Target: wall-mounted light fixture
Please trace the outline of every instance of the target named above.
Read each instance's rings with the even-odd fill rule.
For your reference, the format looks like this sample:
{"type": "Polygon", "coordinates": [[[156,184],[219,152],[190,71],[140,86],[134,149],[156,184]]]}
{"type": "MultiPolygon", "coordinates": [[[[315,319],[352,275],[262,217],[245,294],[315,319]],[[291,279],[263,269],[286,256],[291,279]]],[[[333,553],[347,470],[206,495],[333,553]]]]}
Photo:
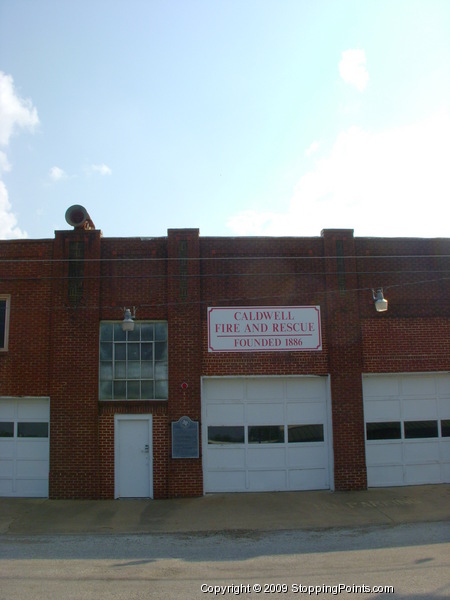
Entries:
{"type": "Polygon", "coordinates": [[[388,310],[388,302],[384,297],[382,288],[378,288],[377,290],[372,289],[373,297],[376,311],[379,312],[384,312],[388,310]]]}
{"type": "Polygon", "coordinates": [[[128,308],[123,308],[124,312],[124,318],[122,322],[122,330],[126,332],[127,331],[133,331],[135,326],[134,321],[136,310],[134,306],[133,309],[133,314],[132,314],[130,309],[128,308]]]}

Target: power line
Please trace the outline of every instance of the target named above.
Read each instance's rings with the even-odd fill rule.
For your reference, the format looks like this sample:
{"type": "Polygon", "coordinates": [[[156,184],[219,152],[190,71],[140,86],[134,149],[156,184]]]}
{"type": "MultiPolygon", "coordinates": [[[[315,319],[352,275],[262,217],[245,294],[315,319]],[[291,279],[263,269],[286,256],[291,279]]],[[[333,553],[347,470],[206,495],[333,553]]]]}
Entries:
{"type": "MultiPolygon", "coordinates": [[[[136,306],[137,310],[144,308],[168,308],[172,306],[188,306],[201,305],[224,306],[224,303],[231,303],[239,301],[248,302],[267,300],[275,300],[294,296],[298,296],[298,292],[293,291],[288,293],[250,296],[249,295],[224,298],[210,298],[192,301],[187,300],[183,300],[171,302],[141,303],[136,306]]],[[[42,309],[50,311],[55,310],[64,310],[69,311],[80,310],[121,310],[121,305],[85,305],[80,303],[75,306],[66,305],[64,306],[45,306],[33,304],[29,306],[21,305],[13,305],[14,309],[28,310],[33,309],[42,309]]],[[[413,286],[450,280],[450,276],[449,278],[432,279],[388,285],[383,287],[384,291],[393,288],[413,286]]],[[[325,296],[333,294],[342,294],[342,290],[336,289],[335,290],[317,291],[310,291],[307,295],[314,296],[325,296]]],[[[368,292],[372,291],[373,287],[362,287],[360,288],[352,288],[344,290],[345,293],[368,292]]]]}
{"type": "Polygon", "coordinates": [[[0,277],[0,281],[12,282],[19,281],[32,281],[36,282],[45,281],[102,280],[122,279],[123,280],[159,280],[220,278],[263,277],[279,277],[336,276],[340,274],[346,276],[354,275],[361,276],[370,276],[374,275],[379,276],[405,274],[417,274],[426,273],[431,274],[446,273],[450,273],[449,269],[441,270],[432,270],[428,269],[416,270],[403,270],[379,271],[346,271],[342,273],[335,271],[320,271],[316,272],[306,271],[280,272],[212,273],[178,274],[162,274],[136,275],[132,274],[120,275],[76,275],[72,276],[68,275],[55,276],[17,277],[0,277]]]}
{"type": "Polygon", "coordinates": [[[17,263],[58,263],[75,262],[79,263],[110,262],[188,262],[214,261],[277,260],[313,260],[348,259],[357,260],[370,259],[374,260],[387,259],[417,259],[440,258],[450,258],[450,254],[415,254],[411,255],[351,255],[339,256],[335,255],[327,256],[252,256],[241,256],[225,257],[221,256],[213,257],[130,257],[108,258],[103,257],[99,258],[60,258],[62,259],[48,258],[33,259],[27,258],[0,258],[0,263],[12,264],[17,263]]]}

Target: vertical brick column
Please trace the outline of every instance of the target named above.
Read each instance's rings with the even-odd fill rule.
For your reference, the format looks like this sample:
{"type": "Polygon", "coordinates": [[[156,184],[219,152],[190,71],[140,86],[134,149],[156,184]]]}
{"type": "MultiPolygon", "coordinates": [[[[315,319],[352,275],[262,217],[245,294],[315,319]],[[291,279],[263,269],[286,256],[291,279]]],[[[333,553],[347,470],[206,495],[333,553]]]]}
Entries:
{"type": "Polygon", "coordinates": [[[362,352],[360,318],[358,300],[355,249],[353,230],[324,230],[322,233],[324,246],[326,281],[327,328],[329,349],[329,370],[331,377],[335,490],[366,489],[367,485],[365,455],[364,421],[362,385],[362,352]]]}
{"type": "MultiPolygon", "coordinates": [[[[171,423],[184,415],[199,423],[199,439],[201,428],[201,350],[200,294],[199,229],[169,229],[168,234],[168,341],[169,363],[169,388],[168,411],[169,440],[171,433],[171,423]]],[[[169,444],[169,497],[181,497],[198,496],[203,494],[203,484],[201,458],[172,458],[172,448],[169,444]]]]}
{"type": "Polygon", "coordinates": [[[49,493],[51,498],[97,498],[99,493],[98,395],[98,359],[100,263],[100,231],[79,229],[55,232],[52,278],[52,303],[50,329],[50,452],[50,472],[49,493]]]}

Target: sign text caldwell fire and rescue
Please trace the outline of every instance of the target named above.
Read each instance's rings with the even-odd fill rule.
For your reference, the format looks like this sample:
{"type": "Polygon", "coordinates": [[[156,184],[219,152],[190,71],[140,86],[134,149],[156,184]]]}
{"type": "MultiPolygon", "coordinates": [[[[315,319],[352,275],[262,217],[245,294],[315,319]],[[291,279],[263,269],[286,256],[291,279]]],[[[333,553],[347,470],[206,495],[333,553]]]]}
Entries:
{"type": "Polygon", "coordinates": [[[208,348],[210,352],[277,351],[289,351],[322,350],[320,311],[320,306],[309,306],[291,307],[279,306],[277,307],[217,307],[208,309],[208,348]]]}

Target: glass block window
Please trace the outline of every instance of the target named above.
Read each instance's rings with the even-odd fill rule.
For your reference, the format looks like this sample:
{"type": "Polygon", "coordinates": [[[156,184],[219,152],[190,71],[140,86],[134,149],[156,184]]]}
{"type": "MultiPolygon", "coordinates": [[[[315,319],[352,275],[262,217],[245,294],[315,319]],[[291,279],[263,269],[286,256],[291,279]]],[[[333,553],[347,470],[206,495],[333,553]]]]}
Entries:
{"type": "Polygon", "coordinates": [[[105,322],[100,324],[100,353],[99,396],[100,400],[141,400],[168,399],[168,357],[167,322],[135,322],[134,331],[126,332],[122,330],[121,322],[105,322]]]}

